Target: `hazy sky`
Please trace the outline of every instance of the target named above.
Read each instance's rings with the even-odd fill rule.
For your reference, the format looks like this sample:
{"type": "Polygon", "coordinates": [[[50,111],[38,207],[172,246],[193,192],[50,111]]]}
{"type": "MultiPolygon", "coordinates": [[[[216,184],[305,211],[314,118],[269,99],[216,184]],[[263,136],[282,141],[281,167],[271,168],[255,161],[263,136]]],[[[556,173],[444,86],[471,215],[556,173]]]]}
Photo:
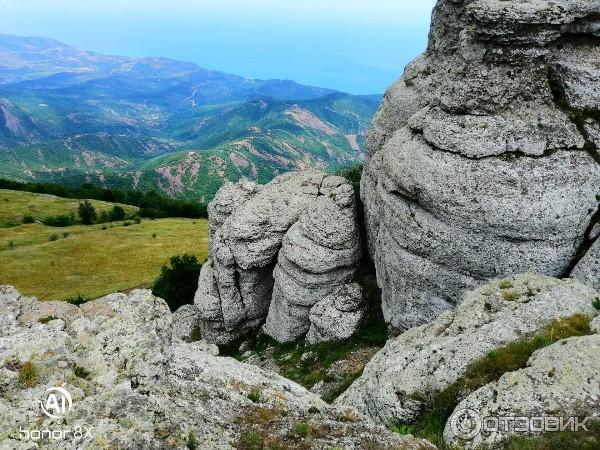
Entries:
{"type": "Polygon", "coordinates": [[[133,56],[162,56],[194,62],[203,67],[255,78],[280,78],[357,93],[382,93],[401,73],[404,65],[425,49],[433,0],[169,0],[0,0],[0,33],[54,38],[85,49],[105,53],[133,56]]]}

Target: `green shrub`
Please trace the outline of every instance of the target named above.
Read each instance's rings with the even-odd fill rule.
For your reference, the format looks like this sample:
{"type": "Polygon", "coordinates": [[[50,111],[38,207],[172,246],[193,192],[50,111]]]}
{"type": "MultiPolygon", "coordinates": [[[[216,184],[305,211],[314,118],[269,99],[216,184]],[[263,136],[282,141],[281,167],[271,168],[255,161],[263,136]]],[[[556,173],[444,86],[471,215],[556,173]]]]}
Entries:
{"type": "Polygon", "coordinates": [[[163,266],[159,275],[154,282],[152,291],[153,295],[164,299],[167,303],[172,311],[176,311],[180,307],[186,304],[192,304],[197,287],[201,266],[195,256],[186,254],[182,256],[175,256],[170,259],[170,266],[163,266]]]}
{"type": "Polygon", "coordinates": [[[85,303],[89,302],[91,300],[89,297],[79,294],[75,297],[71,297],[66,299],[65,301],[70,304],[78,306],[85,303]]]}
{"type": "Polygon", "coordinates": [[[251,401],[255,403],[259,403],[261,400],[261,392],[259,389],[255,388],[253,388],[248,394],[247,396],[251,401]]]}
{"type": "Polygon", "coordinates": [[[594,300],[593,301],[592,303],[595,309],[600,310],[600,297],[599,297],[594,300]]]}
{"type": "Polygon", "coordinates": [[[54,233],[49,236],[49,241],[53,242],[58,240],[59,238],[58,234],[57,234],[54,233]]]}
{"type": "Polygon", "coordinates": [[[82,224],[85,225],[90,225],[94,223],[97,218],[97,214],[95,208],[89,201],[90,200],[86,200],[79,204],[78,211],[79,216],[82,224]]]}
{"type": "Polygon", "coordinates": [[[69,237],[70,233],[68,232],[63,232],[62,234],[63,238],[65,238],[69,237]]]}
{"type": "Polygon", "coordinates": [[[129,222],[124,222],[123,225],[124,227],[128,227],[132,224],[129,222]]]}
{"type": "Polygon", "coordinates": [[[308,424],[304,423],[298,423],[294,425],[293,429],[293,433],[297,436],[303,438],[307,437],[310,431],[310,428],[308,424]]]}
{"type": "Polygon", "coordinates": [[[19,370],[19,383],[25,387],[32,387],[36,385],[38,380],[38,371],[36,366],[30,361],[28,361],[21,366],[19,370]]]}
{"type": "Polygon", "coordinates": [[[23,224],[33,224],[35,221],[33,217],[34,216],[29,215],[25,215],[22,220],[23,224]]]}
{"type": "Polygon", "coordinates": [[[242,450],[262,450],[263,446],[263,441],[262,437],[259,432],[252,430],[245,432],[240,436],[238,448],[242,450]]]}
{"type": "Polygon", "coordinates": [[[88,370],[84,368],[79,366],[75,366],[73,370],[74,373],[76,377],[84,379],[88,379],[91,374],[88,370]]]}
{"type": "Polygon", "coordinates": [[[152,236],[153,238],[157,238],[157,234],[155,233],[153,233],[152,236]]]}
{"type": "Polygon", "coordinates": [[[74,214],[70,213],[72,214],[67,215],[67,214],[52,216],[46,217],[43,221],[44,225],[55,227],[66,227],[71,226],[77,224],[74,214]]]}
{"type": "Polygon", "coordinates": [[[134,218],[134,222],[137,224],[140,224],[141,223],[141,219],[139,217],[135,217],[137,218],[134,218]]]}
{"type": "Polygon", "coordinates": [[[8,241],[8,248],[9,250],[13,250],[14,248],[14,242],[12,241],[8,241]]]}
{"type": "Polygon", "coordinates": [[[200,444],[195,434],[191,431],[190,431],[187,438],[186,445],[189,450],[199,450],[200,448],[200,444]]]}
{"type": "Polygon", "coordinates": [[[115,205],[109,215],[110,220],[113,221],[120,221],[125,219],[126,215],[125,211],[121,206],[117,205],[115,205]]]}

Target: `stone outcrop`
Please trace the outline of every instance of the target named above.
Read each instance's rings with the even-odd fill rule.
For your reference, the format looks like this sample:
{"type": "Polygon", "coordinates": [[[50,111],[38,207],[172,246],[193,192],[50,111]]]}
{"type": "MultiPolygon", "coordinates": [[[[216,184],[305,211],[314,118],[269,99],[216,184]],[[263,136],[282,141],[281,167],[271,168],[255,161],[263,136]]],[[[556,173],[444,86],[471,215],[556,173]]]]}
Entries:
{"type": "MultiPolygon", "coordinates": [[[[584,418],[590,418],[585,422],[588,427],[592,427],[592,422],[600,420],[600,383],[598,377],[600,370],[600,335],[596,334],[591,336],[577,337],[564,340],[538,351],[529,359],[528,366],[524,369],[505,374],[496,382],[491,383],[471,394],[456,407],[455,415],[465,410],[476,411],[481,418],[516,417],[538,418],[543,417],[563,418],[565,424],[568,418],[578,418],[578,423],[583,423],[584,418]]],[[[448,446],[467,449],[486,448],[501,448],[501,444],[511,435],[523,436],[523,431],[515,428],[524,425],[513,423],[507,431],[500,425],[497,430],[489,431],[485,429],[473,436],[469,433],[465,436],[456,435],[449,420],[444,432],[444,439],[448,446]]],[[[549,432],[556,431],[556,422],[549,426],[549,432]]],[[[532,431],[525,435],[532,436],[542,433],[532,431]]],[[[540,424],[534,424],[534,430],[540,428],[540,424]]]]}
{"type": "Polygon", "coordinates": [[[203,341],[187,343],[172,335],[173,317],[166,303],[145,290],[107,296],[61,319],[55,318],[64,310],[59,305],[49,303],[42,305],[50,315],[40,320],[34,299],[23,298],[10,286],[0,286],[0,371],[2,382],[0,397],[0,448],[15,449],[43,448],[51,450],[93,448],[148,449],[185,448],[222,449],[244,448],[250,438],[276,448],[406,449],[411,450],[435,448],[426,441],[398,435],[372,423],[352,409],[330,406],[300,386],[280,376],[231,359],[217,356],[218,348],[203,341]],[[46,388],[64,387],[72,397],[72,409],[63,417],[51,418],[41,413],[40,404],[48,395],[46,388]],[[71,430],[63,439],[32,440],[19,430],[46,430],[71,430]],[[310,431],[305,437],[295,434],[294,425],[305,423],[310,431]],[[81,426],[81,434],[73,433],[81,426]],[[29,363],[28,373],[23,368],[29,363]]]}
{"type": "MultiPolygon", "coordinates": [[[[309,171],[281,175],[265,186],[245,181],[223,186],[209,206],[210,234],[210,259],[202,268],[195,303],[200,311],[201,335],[210,342],[225,344],[264,325],[265,332],[281,342],[295,341],[305,337],[311,325],[311,308],[351,282],[361,254],[353,188],[344,178],[326,175],[320,172],[309,171]]],[[[356,309],[343,312],[352,315],[356,309]]],[[[325,336],[326,332],[313,335],[325,336]]]]}
{"type": "Polygon", "coordinates": [[[571,276],[593,287],[598,290],[600,290],[600,240],[596,240],[594,244],[589,249],[582,259],[577,264],[571,274],[571,276]]]}
{"type": "Polygon", "coordinates": [[[314,343],[326,341],[332,341],[348,339],[357,331],[365,313],[363,297],[361,288],[358,284],[354,283],[342,286],[324,299],[320,301],[311,308],[310,313],[310,328],[306,337],[308,343],[314,343]]]}
{"type": "Polygon", "coordinates": [[[190,304],[181,306],[178,310],[173,313],[173,339],[178,339],[187,342],[198,340],[200,336],[199,321],[200,314],[198,308],[194,305],[188,305],[190,304]]]}
{"type": "Polygon", "coordinates": [[[496,278],[530,271],[558,277],[568,276],[574,261],[589,249],[591,224],[599,205],[600,168],[598,150],[600,98],[599,29],[600,2],[585,0],[524,1],[476,0],[439,0],[434,12],[428,50],[407,67],[402,78],[387,91],[368,138],[368,158],[360,187],[365,209],[369,250],[376,264],[378,281],[383,291],[383,309],[386,320],[400,330],[426,323],[461,300],[461,293],[496,278]]]}
{"type": "Polygon", "coordinates": [[[445,313],[432,323],[411,329],[398,337],[388,341],[383,349],[367,364],[361,377],[337,400],[337,404],[351,405],[380,422],[390,425],[396,423],[411,423],[428,408],[427,400],[451,385],[465,373],[470,364],[483,357],[493,350],[523,338],[529,334],[540,330],[554,320],[580,314],[592,316],[599,314],[593,306],[593,300],[599,296],[597,291],[574,280],[560,280],[540,275],[522,274],[508,279],[492,282],[466,295],[462,303],[455,309],[445,313]]]}

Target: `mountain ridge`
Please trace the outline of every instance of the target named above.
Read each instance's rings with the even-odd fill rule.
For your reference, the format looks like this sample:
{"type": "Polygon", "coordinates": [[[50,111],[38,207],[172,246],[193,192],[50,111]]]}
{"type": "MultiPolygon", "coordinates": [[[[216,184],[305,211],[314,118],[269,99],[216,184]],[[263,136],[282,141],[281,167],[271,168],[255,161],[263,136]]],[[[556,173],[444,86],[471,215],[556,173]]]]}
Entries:
{"type": "Polygon", "coordinates": [[[380,96],[356,96],[329,89],[302,85],[290,80],[256,80],[200,68],[194,64],[162,58],[135,58],[103,55],[78,49],[53,40],[0,35],[0,176],[25,181],[51,181],[63,183],[91,182],[110,187],[137,189],[141,178],[145,189],[158,189],[172,196],[208,200],[225,181],[245,177],[264,182],[285,171],[312,168],[334,170],[342,166],[361,163],[364,155],[364,134],[379,104],[380,96]],[[193,181],[181,173],[191,153],[198,156],[194,168],[193,181]],[[168,160],[168,166],[159,165],[168,160]]]}

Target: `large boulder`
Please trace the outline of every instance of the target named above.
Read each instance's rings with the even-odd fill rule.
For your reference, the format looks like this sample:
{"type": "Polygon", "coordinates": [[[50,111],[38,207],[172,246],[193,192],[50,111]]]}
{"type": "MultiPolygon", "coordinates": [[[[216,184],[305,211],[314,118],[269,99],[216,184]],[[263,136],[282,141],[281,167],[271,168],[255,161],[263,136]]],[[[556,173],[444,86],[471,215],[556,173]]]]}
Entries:
{"type": "Polygon", "coordinates": [[[470,365],[494,350],[542,329],[554,320],[581,314],[592,316],[598,314],[592,303],[598,296],[598,292],[574,280],[560,280],[536,274],[522,274],[508,279],[495,281],[468,294],[457,308],[442,315],[432,323],[411,329],[398,337],[388,341],[383,349],[367,364],[361,377],[344,393],[337,399],[336,403],[353,406],[380,422],[387,424],[414,422],[429,406],[427,400],[444,390],[464,375],[470,365]]]}
{"type": "MultiPolygon", "coordinates": [[[[166,303],[144,289],[125,294],[114,294],[95,301],[93,308],[78,308],[78,317],[69,322],[56,318],[39,321],[33,299],[22,298],[14,288],[0,285],[0,371],[2,382],[0,397],[0,449],[94,449],[98,448],[145,449],[185,448],[230,449],[259,444],[278,448],[419,449],[435,448],[426,441],[397,435],[373,423],[350,408],[331,407],[302,387],[280,376],[230,358],[217,357],[217,347],[202,341],[186,343],[173,333],[173,317],[166,303]],[[47,388],[64,387],[72,397],[72,408],[56,418],[44,415],[39,405],[48,397],[47,388]],[[69,430],[58,438],[31,434],[32,430],[69,430]],[[306,427],[306,434],[299,434],[294,429],[299,423],[306,427]]],[[[56,304],[45,305],[53,318],[64,309],[56,304]]]]}
{"type": "MultiPolygon", "coordinates": [[[[529,359],[527,368],[505,374],[496,382],[490,383],[470,395],[458,405],[452,417],[458,416],[465,411],[474,411],[477,415],[470,427],[457,426],[458,422],[451,419],[445,427],[444,440],[451,447],[470,449],[481,448],[501,448],[502,444],[512,435],[532,437],[545,431],[550,432],[556,431],[564,424],[569,425],[569,419],[577,419],[577,423],[591,428],[594,421],[600,420],[600,335],[596,334],[591,336],[569,338],[538,351],[529,359]],[[548,428],[542,427],[539,419],[531,422],[530,430],[525,432],[523,423],[509,418],[547,418],[548,428]],[[506,420],[501,424],[495,421],[506,420]]],[[[586,431],[583,427],[574,431],[586,431]]]]}
{"type": "Polygon", "coordinates": [[[383,295],[384,317],[396,328],[405,329],[425,323],[458,304],[463,291],[477,287],[488,280],[528,271],[559,277],[568,276],[574,261],[589,249],[591,224],[599,205],[600,170],[597,133],[600,104],[600,70],[598,52],[600,2],[585,0],[526,1],[472,0],[439,0],[434,12],[428,50],[407,67],[403,77],[388,90],[368,136],[368,158],[361,184],[361,196],[364,201],[369,251],[373,257],[383,295]]]}
{"type": "Polygon", "coordinates": [[[209,206],[210,236],[210,258],[202,268],[195,303],[200,311],[200,324],[202,336],[210,342],[225,344],[264,325],[265,332],[281,342],[295,341],[305,337],[310,327],[310,311],[313,306],[352,281],[361,254],[354,196],[352,186],[343,178],[312,171],[283,174],[264,186],[244,181],[223,186],[209,206]]]}

